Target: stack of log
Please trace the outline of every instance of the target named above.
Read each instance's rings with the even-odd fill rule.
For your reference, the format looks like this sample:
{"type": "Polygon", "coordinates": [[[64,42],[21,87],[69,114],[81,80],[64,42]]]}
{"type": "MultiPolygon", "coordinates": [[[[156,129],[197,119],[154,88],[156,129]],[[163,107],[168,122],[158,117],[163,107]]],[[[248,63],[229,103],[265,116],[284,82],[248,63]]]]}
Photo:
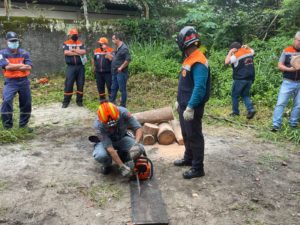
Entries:
{"type": "Polygon", "coordinates": [[[176,140],[179,145],[183,145],[183,140],[181,132],[180,124],[179,124],[178,120],[174,119],[173,111],[171,107],[162,108],[143,112],[136,113],[132,115],[143,125],[143,133],[144,131],[143,141],[144,145],[152,145],[157,142],[162,145],[168,145],[174,143],[176,140]]]}

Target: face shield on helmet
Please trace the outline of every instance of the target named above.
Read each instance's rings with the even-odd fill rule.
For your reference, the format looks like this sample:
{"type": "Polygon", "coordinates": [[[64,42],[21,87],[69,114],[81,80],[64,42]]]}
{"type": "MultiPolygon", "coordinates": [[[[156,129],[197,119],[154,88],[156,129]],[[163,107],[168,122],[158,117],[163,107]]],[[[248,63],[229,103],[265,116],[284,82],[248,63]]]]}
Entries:
{"type": "Polygon", "coordinates": [[[198,33],[197,32],[194,27],[190,26],[185,26],[187,27],[182,28],[178,35],[176,39],[176,42],[180,50],[183,52],[185,49],[193,44],[195,44],[198,48],[200,45],[200,37],[198,33]]]}
{"type": "Polygon", "coordinates": [[[119,118],[119,111],[117,107],[113,104],[109,102],[104,102],[100,104],[100,105],[97,112],[99,120],[101,123],[108,127],[114,127],[117,125],[119,118]]]}

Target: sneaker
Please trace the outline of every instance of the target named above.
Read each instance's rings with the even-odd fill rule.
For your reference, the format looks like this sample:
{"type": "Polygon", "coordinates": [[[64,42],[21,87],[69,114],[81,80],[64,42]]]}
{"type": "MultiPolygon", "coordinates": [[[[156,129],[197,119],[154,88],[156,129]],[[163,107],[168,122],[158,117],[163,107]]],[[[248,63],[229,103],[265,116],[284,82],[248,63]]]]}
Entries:
{"type": "Polygon", "coordinates": [[[102,166],[100,169],[100,173],[103,173],[101,174],[106,175],[110,173],[111,171],[111,166],[102,166]]]}
{"type": "Polygon", "coordinates": [[[192,166],[192,163],[187,161],[183,159],[178,159],[180,160],[175,160],[174,163],[174,165],[179,167],[186,166],[192,166]]]}
{"type": "Polygon", "coordinates": [[[83,103],[81,102],[77,102],[77,106],[82,107],[83,107],[83,103]]]}
{"type": "Polygon", "coordinates": [[[248,112],[247,117],[247,119],[252,119],[256,113],[256,111],[251,111],[253,112],[248,112]]]}
{"type": "Polygon", "coordinates": [[[70,103],[63,103],[62,106],[62,108],[67,108],[69,104],[70,103]]]}
{"type": "Polygon", "coordinates": [[[183,178],[186,179],[191,179],[197,177],[201,177],[205,176],[205,173],[203,169],[198,169],[192,168],[188,170],[183,173],[183,178]]]}
{"type": "Polygon", "coordinates": [[[239,114],[233,112],[228,115],[231,117],[239,116],[239,114]]]}
{"type": "Polygon", "coordinates": [[[276,126],[274,126],[271,128],[271,132],[275,132],[279,131],[280,128],[276,126]]]}

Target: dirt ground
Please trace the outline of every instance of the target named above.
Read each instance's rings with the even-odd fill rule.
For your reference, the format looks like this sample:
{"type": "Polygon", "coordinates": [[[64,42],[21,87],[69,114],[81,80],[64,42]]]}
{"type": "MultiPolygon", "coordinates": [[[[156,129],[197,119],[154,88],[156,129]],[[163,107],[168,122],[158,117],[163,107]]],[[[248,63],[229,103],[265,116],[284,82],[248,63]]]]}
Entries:
{"type": "MultiPolygon", "coordinates": [[[[53,104],[40,108],[33,109],[32,124],[36,133],[35,139],[18,144],[4,145],[0,146],[0,224],[14,225],[117,225],[130,223],[130,198],[128,181],[120,176],[116,171],[106,177],[99,173],[100,166],[92,157],[92,151],[93,145],[87,140],[88,136],[94,134],[92,126],[95,115],[85,109],[72,105],[66,109],[61,109],[59,104],[53,104]]],[[[182,172],[187,168],[175,168],[172,164],[173,160],[181,157],[183,153],[183,147],[176,144],[165,146],[158,145],[147,147],[147,151],[155,166],[155,176],[159,183],[163,198],[165,202],[171,225],[180,225],[184,224],[195,225],[238,225],[242,224],[261,225],[300,225],[300,147],[284,144],[276,145],[255,137],[255,131],[246,129],[240,130],[213,125],[204,125],[204,131],[206,143],[205,158],[206,177],[189,180],[182,180],[182,172]]]]}

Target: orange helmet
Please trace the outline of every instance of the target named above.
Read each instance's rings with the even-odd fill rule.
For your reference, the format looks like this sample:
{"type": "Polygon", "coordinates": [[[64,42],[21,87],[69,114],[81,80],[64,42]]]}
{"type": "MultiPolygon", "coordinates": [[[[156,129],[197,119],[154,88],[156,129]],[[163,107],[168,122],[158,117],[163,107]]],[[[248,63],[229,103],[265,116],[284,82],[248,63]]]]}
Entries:
{"type": "Polygon", "coordinates": [[[78,35],[78,30],[76,28],[72,28],[69,32],[69,35],[78,35]]]}
{"type": "Polygon", "coordinates": [[[101,37],[98,41],[98,43],[103,44],[108,44],[108,39],[104,37],[101,37]]]}
{"type": "Polygon", "coordinates": [[[119,111],[117,107],[113,104],[109,102],[106,101],[106,102],[101,103],[99,107],[97,112],[99,120],[104,124],[105,124],[111,127],[116,125],[117,122],[119,118],[119,111]]]}

